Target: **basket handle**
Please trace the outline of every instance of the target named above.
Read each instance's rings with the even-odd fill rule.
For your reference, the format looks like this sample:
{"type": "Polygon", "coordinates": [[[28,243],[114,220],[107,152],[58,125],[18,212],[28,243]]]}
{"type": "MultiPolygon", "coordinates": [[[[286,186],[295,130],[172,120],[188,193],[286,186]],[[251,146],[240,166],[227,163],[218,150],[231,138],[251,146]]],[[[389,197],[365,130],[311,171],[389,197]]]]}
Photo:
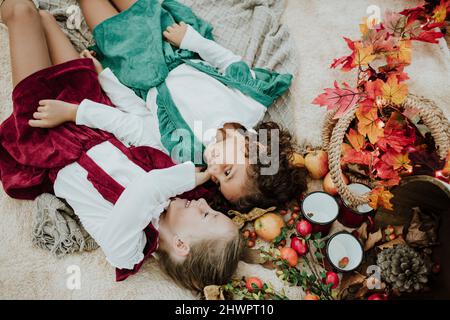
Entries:
{"type": "MultiPolygon", "coordinates": [[[[351,191],[342,179],[341,156],[342,150],[341,146],[344,141],[346,132],[350,124],[354,119],[358,104],[346,112],[337,122],[334,118],[335,112],[328,112],[325,121],[322,132],[322,137],[325,148],[328,152],[329,160],[329,166],[331,178],[339,193],[343,200],[353,207],[368,203],[370,192],[359,196],[351,191]]],[[[439,107],[431,100],[411,94],[410,93],[405,101],[401,106],[405,109],[412,108],[417,109],[423,122],[429,129],[438,149],[438,153],[441,159],[445,159],[450,149],[450,122],[439,107]]]]}

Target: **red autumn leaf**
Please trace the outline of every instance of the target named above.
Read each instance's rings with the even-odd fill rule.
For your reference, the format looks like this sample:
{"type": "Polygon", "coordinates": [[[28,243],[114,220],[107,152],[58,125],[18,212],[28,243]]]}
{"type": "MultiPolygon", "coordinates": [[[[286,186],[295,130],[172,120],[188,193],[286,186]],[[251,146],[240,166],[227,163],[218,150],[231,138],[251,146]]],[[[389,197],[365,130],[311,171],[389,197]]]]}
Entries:
{"type": "Polygon", "coordinates": [[[392,77],[396,77],[399,83],[404,82],[410,79],[407,73],[404,72],[405,65],[396,64],[391,61],[390,62],[392,63],[380,67],[379,70],[380,73],[385,75],[387,78],[392,77]]]}
{"type": "Polygon", "coordinates": [[[386,151],[390,148],[398,152],[402,152],[406,148],[414,144],[416,137],[414,128],[407,126],[405,120],[404,116],[396,112],[393,112],[384,129],[384,137],[380,138],[376,145],[383,151],[386,151]]]}
{"type": "Polygon", "coordinates": [[[382,87],[384,83],[382,80],[378,79],[374,80],[376,81],[367,81],[364,86],[367,97],[373,100],[374,102],[378,97],[382,96],[382,87]]]}
{"type": "Polygon", "coordinates": [[[325,93],[323,93],[314,99],[312,103],[318,105],[327,107],[327,110],[337,110],[335,118],[341,117],[345,112],[353,107],[358,103],[360,98],[360,93],[355,89],[349,87],[348,84],[344,83],[341,89],[335,80],[334,88],[329,88],[325,89],[325,93]]]}
{"type": "Polygon", "coordinates": [[[381,158],[382,161],[389,166],[390,166],[396,171],[400,170],[400,171],[404,170],[411,173],[412,169],[411,162],[408,156],[408,153],[404,153],[396,152],[395,150],[391,149],[384,154],[381,158]]]}
{"type": "Polygon", "coordinates": [[[417,36],[411,38],[411,40],[415,40],[429,43],[438,44],[438,39],[439,39],[445,36],[444,35],[442,32],[432,31],[424,31],[417,36]]]}
{"type": "Polygon", "coordinates": [[[360,134],[355,130],[351,128],[350,128],[349,132],[346,136],[349,141],[351,145],[356,151],[360,151],[364,146],[365,142],[365,137],[360,134]]]}
{"type": "Polygon", "coordinates": [[[332,65],[331,63],[331,68],[336,68],[341,65],[342,65],[342,70],[346,72],[352,70],[355,66],[353,62],[354,62],[355,56],[355,50],[356,52],[355,44],[351,39],[344,37],[344,39],[352,52],[352,54],[348,56],[344,56],[340,58],[336,59],[334,59],[332,65]]]}
{"type": "Polygon", "coordinates": [[[400,14],[401,14],[408,17],[408,20],[415,21],[421,16],[423,16],[426,12],[425,8],[421,5],[419,6],[414,8],[406,9],[400,12],[400,14]]]}
{"type": "Polygon", "coordinates": [[[348,149],[346,150],[345,150],[341,159],[342,164],[356,164],[370,166],[374,157],[371,152],[367,151],[357,151],[353,149],[348,149]]]}
{"type": "Polygon", "coordinates": [[[374,160],[374,164],[373,166],[376,171],[376,176],[381,179],[384,180],[388,180],[397,179],[398,177],[398,173],[394,170],[392,165],[388,164],[382,160],[378,158],[374,160]]]}
{"type": "Polygon", "coordinates": [[[378,111],[377,107],[373,107],[367,112],[363,112],[360,107],[356,111],[356,116],[358,120],[358,132],[362,135],[368,137],[370,142],[374,145],[378,140],[378,139],[384,135],[383,127],[384,125],[383,121],[378,117],[378,111]]]}

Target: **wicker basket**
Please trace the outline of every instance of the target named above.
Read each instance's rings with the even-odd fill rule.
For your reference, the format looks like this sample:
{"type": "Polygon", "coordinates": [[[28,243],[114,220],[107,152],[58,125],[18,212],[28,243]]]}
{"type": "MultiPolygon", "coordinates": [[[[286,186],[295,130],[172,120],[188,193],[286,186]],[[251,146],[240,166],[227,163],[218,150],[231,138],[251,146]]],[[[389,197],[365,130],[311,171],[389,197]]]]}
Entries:
{"type": "MultiPolygon", "coordinates": [[[[335,111],[330,111],[326,116],[322,132],[322,138],[324,149],[328,152],[330,175],[342,199],[350,205],[355,207],[362,204],[367,204],[369,201],[369,194],[358,195],[350,191],[348,187],[342,179],[341,156],[341,147],[350,124],[355,118],[355,112],[359,106],[355,106],[338,119],[334,119],[335,111]]],[[[410,94],[402,105],[396,106],[406,110],[410,108],[417,109],[424,124],[428,127],[435,142],[440,157],[444,160],[450,149],[450,123],[441,110],[433,101],[410,94]]],[[[387,107],[388,103],[379,101],[387,107]]]]}

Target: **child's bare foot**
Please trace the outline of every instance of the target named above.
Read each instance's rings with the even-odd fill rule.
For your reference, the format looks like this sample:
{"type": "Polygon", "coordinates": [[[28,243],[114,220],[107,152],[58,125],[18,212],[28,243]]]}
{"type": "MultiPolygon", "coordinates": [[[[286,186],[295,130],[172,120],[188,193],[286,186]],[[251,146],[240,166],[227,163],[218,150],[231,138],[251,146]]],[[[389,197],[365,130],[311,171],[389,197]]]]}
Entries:
{"type": "Polygon", "coordinates": [[[179,24],[176,23],[168,27],[163,33],[164,36],[168,42],[175,46],[179,48],[185,35],[187,30],[187,26],[184,22],[180,22],[179,24]]]}

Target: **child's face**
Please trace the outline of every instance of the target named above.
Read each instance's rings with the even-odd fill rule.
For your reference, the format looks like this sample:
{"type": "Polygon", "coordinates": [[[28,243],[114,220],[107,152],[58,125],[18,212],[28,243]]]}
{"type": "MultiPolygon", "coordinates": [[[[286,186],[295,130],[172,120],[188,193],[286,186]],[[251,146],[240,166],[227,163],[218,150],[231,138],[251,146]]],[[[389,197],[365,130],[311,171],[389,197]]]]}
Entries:
{"type": "Polygon", "coordinates": [[[249,178],[247,172],[249,160],[246,156],[246,142],[245,137],[236,130],[227,130],[226,137],[207,147],[204,154],[205,158],[212,181],[218,185],[221,192],[228,201],[233,202],[246,195],[249,178]]]}
{"type": "Polygon", "coordinates": [[[239,231],[230,218],[220,212],[213,210],[204,199],[190,201],[177,198],[171,202],[167,210],[165,219],[172,233],[189,242],[201,240],[215,239],[219,238],[230,239],[239,231]]]}

